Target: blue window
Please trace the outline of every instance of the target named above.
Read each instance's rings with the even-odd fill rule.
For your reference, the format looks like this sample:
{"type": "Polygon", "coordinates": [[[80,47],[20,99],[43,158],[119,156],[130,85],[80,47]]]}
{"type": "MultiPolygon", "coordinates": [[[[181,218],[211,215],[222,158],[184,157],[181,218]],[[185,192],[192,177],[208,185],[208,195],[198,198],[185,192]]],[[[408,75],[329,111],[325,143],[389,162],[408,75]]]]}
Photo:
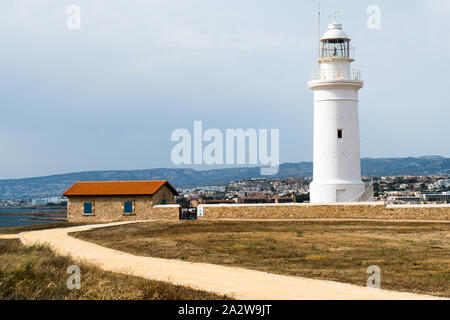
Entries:
{"type": "Polygon", "coordinates": [[[161,204],[165,205],[166,203],[166,199],[162,199],[161,204]]]}
{"type": "Polygon", "coordinates": [[[92,215],[93,213],[93,207],[92,202],[85,202],[84,205],[84,214],[92,215]]]}
{"type": "Polygon", "coordinates": [[[124,213],[127,214],[132,214],[133,212],[133,202],[131,201],[128,201],[124,202],[124,213]]]}

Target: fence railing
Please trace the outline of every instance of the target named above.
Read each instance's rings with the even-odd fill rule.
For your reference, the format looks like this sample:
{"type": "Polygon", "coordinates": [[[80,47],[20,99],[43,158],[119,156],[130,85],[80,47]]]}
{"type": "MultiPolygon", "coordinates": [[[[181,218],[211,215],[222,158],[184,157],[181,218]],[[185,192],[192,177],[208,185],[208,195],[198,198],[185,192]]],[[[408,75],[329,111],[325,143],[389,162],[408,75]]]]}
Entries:
{"type": "Polygon", "coordinates": [[[359,194],[350,199],[349,202],[360,202],[373,201],[373,177],[363,191],[359,194]]]}

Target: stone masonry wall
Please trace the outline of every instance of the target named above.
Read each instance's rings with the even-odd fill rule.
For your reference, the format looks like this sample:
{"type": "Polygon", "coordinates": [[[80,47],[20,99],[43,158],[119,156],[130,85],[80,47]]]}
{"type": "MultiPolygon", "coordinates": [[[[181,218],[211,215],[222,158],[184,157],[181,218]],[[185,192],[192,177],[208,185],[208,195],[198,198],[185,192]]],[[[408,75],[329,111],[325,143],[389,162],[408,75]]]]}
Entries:
{"type": "MultiPolygon", "coordinates": [[[[354,203],[322,205],[297,203],[281,204],[233,204],[211,205],[199,205],[199,210],[203,210],[203,216],[198,215],[198,219],[222,219],[226,218],[237,219],[288,219],[311,218],[344,218],[367,219],[410,219],[433,220],[450,220],[450,205],[395,205],[387,206],[383,203],[369,202],[371,203],[354,203]]],[[[68,221],[75,222],[102,222],[161,219],[179,220],[179,205],[172,204],[174,201],[169,189],[165,192],[153,196],[115,197],[70,197],[68,203],[68,221]],[[123,201],[134,201],[134,214],[123,214],[123,201]],[[87,215],[83,214],[84,202],[94,202],[94,215],[87,215]],[[159,205],[164,197],[168,205],[159,205]]]]}
{"type": "Polygon", "coordinates": [[[152,208],[151,219],[159,219],[178,220],[179,218],[179,211],[180,205],[176,204],[172,204],[170,205],[159,205],[155,206],[152,208]]]}
{"type": "Polygon", "coordinates": [[[162,204],[162,200],[164,199],[166,200],[166,204],[175,204],[175,200],[174,195],[166,185],[164,185],[153,195],[152,202],[153,205],[158,205],[162,204]]]}
{"type": "Polygon", "coordinates": [[[199,208],[203,208],[203,216],[199,216],[198,219],[218,219],[222,218],[245,219],[279,219],[312,218],[336,218],[379,219],[412,219],[435,220],[450,220],[450,205],[431,205],[387,206],[383,203],[368,202],[370,203],[353,203],[324,205],[308,204],[252,204],[248,205],[236,204],[210,205],[199,205],[199,208]]]}

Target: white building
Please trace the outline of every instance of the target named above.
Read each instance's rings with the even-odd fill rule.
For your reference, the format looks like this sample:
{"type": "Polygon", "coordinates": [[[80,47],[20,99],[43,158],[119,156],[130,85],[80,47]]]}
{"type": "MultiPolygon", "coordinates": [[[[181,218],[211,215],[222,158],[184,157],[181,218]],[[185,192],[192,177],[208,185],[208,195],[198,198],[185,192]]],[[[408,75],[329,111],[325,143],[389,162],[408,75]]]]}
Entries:
{"type": "Polygon", "coordinates": [[[424,194],[423,197],[425,201],[444,202],[450,201],[450,192],[441,192],[443,193],[428,194],[424,194]]]}
{"type": "Polygon", "coordinates": [[[437,181],[436,180],[435,186],[439,187],[441,186],[446,188],[450,186],[450,179],[441,179],[437,181]]]}
{"type": "Polygon", "coordinates": [[[422,201],[422,197],[418,196],[404,195],[398,195],[396,196],[391,196],[386,199],[388,203],[419,203],[422,201]]]}
{"type": "Polygon", "coordinates": [[[314,156],[313,181],[310,187],[311,203],[355,202],[364,200],[365,186],[361,179],[359,122],[358,115],[358,90],[363,87],[363,82],[360,78],[360,71],[351,70],[351,64],[354,60],[349,38],[342,28],[342,24],[332,22],[320,41],[319,72],[313,75],[312,79],[309,83],[309,87],[314,93],[314,156]]]}

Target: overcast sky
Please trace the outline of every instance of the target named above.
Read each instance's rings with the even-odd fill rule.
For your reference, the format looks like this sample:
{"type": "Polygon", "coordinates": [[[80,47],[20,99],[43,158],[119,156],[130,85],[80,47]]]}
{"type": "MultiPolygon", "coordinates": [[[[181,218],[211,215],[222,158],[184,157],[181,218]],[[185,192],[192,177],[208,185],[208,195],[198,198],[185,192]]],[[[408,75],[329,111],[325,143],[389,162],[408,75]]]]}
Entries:
{"type": "MultiPolygon", "coordinates": [[[[204,128],[280,129],[280,162],[312,161],[313,104],[312,93],[307,86],[311,71],[317,68],[315,60],[317,40],[317,1],[281,0],[120,0],[2,0],[0,4],[0,111],[0,179],[36,176],[87,170],[131,169],[173,167],[169,153],[176,143],[170,141],[171,132],[179,127],[193,131],[193,120],[202,120],[204,128]],[[66,25],[68,5],[78,5],[81,9],[81,30],[69,30],[66,25]]],[[[334,10],[342,11],[341,20],[356,49],[355,68],[361,68],[365,86],[360,92],[361,157],[399,157],[429,155],[450,156],[449,107],[450,83],[450,0],[375,1],[321,1],[323,32],[334,10]],[[378,5],[381,9],[381,30],[369,30],[366,26],[368,5],[378,5]]]]}

